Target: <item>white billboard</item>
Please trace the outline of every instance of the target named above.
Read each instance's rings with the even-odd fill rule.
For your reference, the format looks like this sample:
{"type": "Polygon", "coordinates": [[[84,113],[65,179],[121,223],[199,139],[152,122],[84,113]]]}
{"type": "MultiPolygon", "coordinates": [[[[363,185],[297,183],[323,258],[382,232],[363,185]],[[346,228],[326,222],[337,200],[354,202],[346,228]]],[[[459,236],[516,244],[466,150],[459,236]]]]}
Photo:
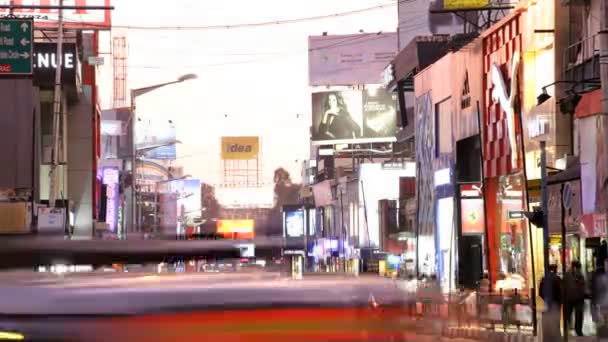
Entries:
{"type": "Polygon", "coordinates": [[[387,33],[369,33],[345,35],[336,35],[314,36],[309,37],[309,86],[333,86],[367,84],[382,84],[382,73],[384,69],[394,58],[398,50],[398,39],[396,31],[387,33]]]}

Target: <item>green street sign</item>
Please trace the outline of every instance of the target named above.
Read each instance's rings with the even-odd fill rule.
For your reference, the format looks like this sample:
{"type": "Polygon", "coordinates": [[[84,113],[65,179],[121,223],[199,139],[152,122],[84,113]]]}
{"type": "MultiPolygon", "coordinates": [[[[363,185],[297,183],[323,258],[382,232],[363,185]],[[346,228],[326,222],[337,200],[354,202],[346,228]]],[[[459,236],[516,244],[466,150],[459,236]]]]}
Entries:
{"type": "Polygon", "coordinates": [[[31,75],[33,71],[32,61],[33,55],[33,19],[2,18],[0,21],[0,75],[31,75]]]}

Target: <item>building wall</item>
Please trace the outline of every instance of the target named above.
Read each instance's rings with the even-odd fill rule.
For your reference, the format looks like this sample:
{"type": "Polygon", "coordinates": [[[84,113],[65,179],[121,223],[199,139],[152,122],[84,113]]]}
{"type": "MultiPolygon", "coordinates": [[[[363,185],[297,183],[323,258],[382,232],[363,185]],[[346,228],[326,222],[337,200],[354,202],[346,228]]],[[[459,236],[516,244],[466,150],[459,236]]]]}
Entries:
{"type": "Polygon", "coordinates": [[[34,140],[35,111],[39,101],[32,83],[32,79],[1,79],[0,84],[0,128],[0,145],[2,149],[0,156],[0,188],[33,188],[36,167],[33,161],[35,156],[34,140]]]}
{"type": "Polygon", "coordinates": [[[427,273],[430,268],[422,264],[428,261],[434,252],[436,274],[447,292],[455,285],[456,242],[458,238],[457,221],[459,217],[455,190],[456,154],[456,141],[478,134],[478,103],[482,103],[482,47],[481,40],[477,39],[455,52],[449,53],[415,76],[415,93],[418,100],[416,123],[417,159],[419,166],[417,177],[418,197],[418,222],[420,234],[419,242],[422,247],[422,240],[434,239],[435,252],[428,248],[419,249],[418,261],[421,274],[427,273]]]}
{"type": "Polygon", "coordinates": [[[67,121],[68,129],[68,197],[71,202],[71,207],[74,212],[74,235],[81,237],[92,237],[93,219],[93,196],[92,181],[94,167],[93,162],[93,145],[94,133],[92,129],[93,117],[92,105],[88,98],[81,96],[79,102],[75,104],[68,109],[68,117],[67,121]]]}

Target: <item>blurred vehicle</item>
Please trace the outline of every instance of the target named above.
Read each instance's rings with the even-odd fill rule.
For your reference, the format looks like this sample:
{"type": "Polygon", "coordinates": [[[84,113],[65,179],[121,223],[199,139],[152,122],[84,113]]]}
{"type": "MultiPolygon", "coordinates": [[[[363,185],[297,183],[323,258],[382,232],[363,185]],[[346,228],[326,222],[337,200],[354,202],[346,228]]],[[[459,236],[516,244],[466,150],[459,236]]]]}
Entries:
{"type": "MultiPolygon", "coordinates": [[[[127,242],[96,243],[96,251],[100,260],[120,259],[128,266],[112,268],[113,272],[71,273],[72,267],[61,267],[63,273],[51,272],[39,273],[10,271],[0,272],[0,289],[4,297],[0,305],[3,314],[0,318],[0,341],[4,336],[13,340],[38,341],[317,341],[412,341],[415,334],[407,329],[404,319],[409,315],[413,296],[392,280],[373,276],[363,277],[328,275],[321,277],[310,276],[298,281],[277,272],[268,272],[264,262],[247,262],[239,257],[227,258],[226,249],[232,248],[229,243],[209,244],[197,242],[168,243],[148,241],[126,257],[118,252],[133,247],[127,242]],[[189,256],[205,254],[202,272],[185,273],[167,272],[167,255],[175,256],[181,254],[189,256]],[[135,260],[147,260],[138,267],[133,265],[135,260]]],[[[79,264],[91,258],[79,245],[64,242],[44,243],[10,243],[0,253],[0,257],[19,255],[26,259],[28,252],[37,254],[30,261],[48,263],[50,259],[40,257],[41,252],[54,251],[54,258],[66,259],[66,265],[79,264]]]]}

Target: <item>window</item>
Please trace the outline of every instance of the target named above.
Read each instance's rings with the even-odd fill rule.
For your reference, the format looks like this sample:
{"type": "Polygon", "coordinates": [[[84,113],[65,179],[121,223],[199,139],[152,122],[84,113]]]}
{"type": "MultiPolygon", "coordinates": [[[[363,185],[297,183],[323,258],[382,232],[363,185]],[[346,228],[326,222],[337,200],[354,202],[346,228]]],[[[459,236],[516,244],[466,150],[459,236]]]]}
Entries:
{"type": "Polygon", "coordinates": [[[435,115],[436,123],[435,127],[436,131],[436,157],[446,154],[452,153],[453,146],[452,145],[453,136],[452,129],[452,114],[451,97],[435,105],[435,115]]]}

